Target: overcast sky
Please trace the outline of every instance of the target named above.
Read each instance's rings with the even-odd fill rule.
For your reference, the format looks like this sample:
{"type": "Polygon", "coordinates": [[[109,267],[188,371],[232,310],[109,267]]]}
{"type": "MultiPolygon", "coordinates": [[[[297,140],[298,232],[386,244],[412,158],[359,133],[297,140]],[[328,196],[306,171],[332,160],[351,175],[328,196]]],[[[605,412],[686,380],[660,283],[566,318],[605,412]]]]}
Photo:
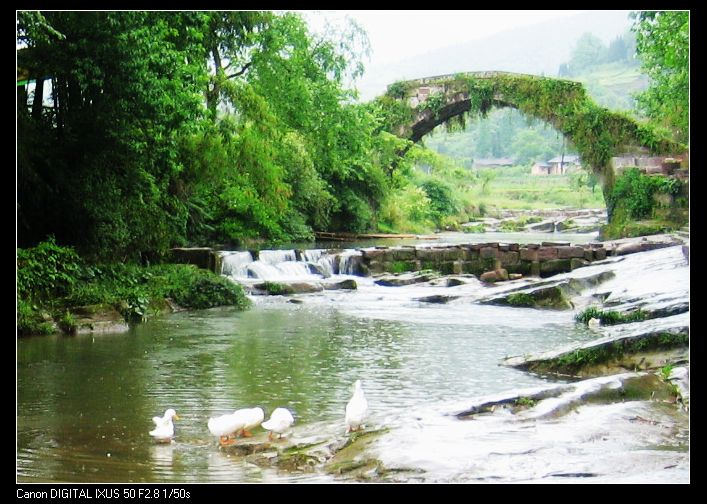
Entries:
{"type": "Polygon", "coordinates": [[[348,16],[352,18],[367,31],[372,50],[371,59],[366,66],[371,67],[390,62],[398,61],[439,48],[475,39],[487,37],[496,33],[549,20],[571,16],[583,11],[551,11],[547,10],[533,11],[514,11],[444,10],[439,11],[427,10],[365,11],[343,11],[323,10],[302,12],[312,28],[317,31],[323,27],[327,21],[337,23],[348,16]]]}

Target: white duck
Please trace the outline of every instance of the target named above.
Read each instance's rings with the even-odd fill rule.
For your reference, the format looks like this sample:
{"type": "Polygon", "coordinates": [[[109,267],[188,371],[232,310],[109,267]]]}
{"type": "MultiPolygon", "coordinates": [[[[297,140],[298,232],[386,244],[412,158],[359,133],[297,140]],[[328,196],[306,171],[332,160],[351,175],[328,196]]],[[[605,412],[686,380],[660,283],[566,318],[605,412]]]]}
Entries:
{"type": "Polygon", "coordinates": [[[264,417],[264,412],[260,407],[248,408],[237,410],[230,414],[208,419],[207,425],[212,435],[219,436],[219,440],[221,445],[231,444],[235,441],[229,438],[236,433],[248,436],[252,435],[247,430],[260,424],[264,417]]]}
{"type": "Polygon", "coordinates": [[[294,419],[290,411],[285,408],[278,407],[273,411],[269,420],[262,423],[262,427],[270,431],[268,437],[268,439],[272,442],[273,432],[277,432],[279,434],[278,439],[281,438],[283,433],[294,423],[294,419]]]}
{"type": "Polygon", "coordinates": [[[248,410],[244,410],[244,418],[246,422],[240,433],[242,435],[246,437],[250,437],[253,435],[248,431],[254,428],[260,426],[264,419],[264,411],[259,407],[255,407],[248,410]]]}
{"type": "Polygon", "coordinates": [[[158,442],[170,442],[174,434],[174,430],[173,419],[178,420],[179,418],[174,409],[170,408],[166,410],[166,411],[163,417],[156,416],[152,419],[156,426],[157,427],[148,433],[158,442]]]}
{"type": "Polygon", "coordinates": [[[345,420],[347,427],[347,433],[363,428],[363,422],[368,412],[368,405],[361,384],[361,380],[356,380],[354,387],[354,392],[352,397],[346,406],[345,420]]]}

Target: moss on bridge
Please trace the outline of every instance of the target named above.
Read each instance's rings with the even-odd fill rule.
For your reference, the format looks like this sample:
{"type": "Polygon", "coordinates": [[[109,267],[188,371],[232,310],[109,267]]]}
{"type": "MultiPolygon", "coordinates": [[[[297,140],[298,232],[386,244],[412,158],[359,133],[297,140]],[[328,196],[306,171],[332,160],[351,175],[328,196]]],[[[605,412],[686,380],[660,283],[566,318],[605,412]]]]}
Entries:
{"type": "Polygon", "coordinates": [[[598,106],[587,94],[582,84],[568,80],[502,72],[475,72],[398,82],[390,86],[386,94],[376,100],[376,104],[383,110],[385,118],[383,128],[396,135],[415,142],[441,124],[446,124],[450,129],[463,128],[467,117],[472,114],[484,116],[494,107],[513,107],[527,115],[549,123],[574,143],[584,164],[590,167],[601,180],[605,198],[610,194],[614,184],[614,174],[610,159],[628,150],[644,147],[654,154],[676,154],[686,152],[688,147],[670,139],[668,135],[646,124],[639,123],[627,115],[598,106]],[[419,90],[422,86],[437,90],[420,99],[419,90]]]}

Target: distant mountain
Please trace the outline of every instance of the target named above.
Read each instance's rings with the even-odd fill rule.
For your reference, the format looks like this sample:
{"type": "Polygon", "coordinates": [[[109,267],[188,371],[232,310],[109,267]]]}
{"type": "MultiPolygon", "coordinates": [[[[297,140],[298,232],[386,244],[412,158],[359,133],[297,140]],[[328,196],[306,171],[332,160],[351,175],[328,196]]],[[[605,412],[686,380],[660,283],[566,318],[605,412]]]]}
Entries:
{"type": "Polygon", "coordinates": [[[363,102],[372,99],[384,93],[388,85],[399,80],[469,71],[496,70],[552,76],[556,76],[560,64],[568,60],[578,38],[585,32],[590,32],[608,43],[614,38],[624,33],[631,24],[627,11],[589,11],[557,20],[549,21],[507,31],[485,38],[440,49],[395,63],[389,63],[369,68],[357,86],[363,102]]]}

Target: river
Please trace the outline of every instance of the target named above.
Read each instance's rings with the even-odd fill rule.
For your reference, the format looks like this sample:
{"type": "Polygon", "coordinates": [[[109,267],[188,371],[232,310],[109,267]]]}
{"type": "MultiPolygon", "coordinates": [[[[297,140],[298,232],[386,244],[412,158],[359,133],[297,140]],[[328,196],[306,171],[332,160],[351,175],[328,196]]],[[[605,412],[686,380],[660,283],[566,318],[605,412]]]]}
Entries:
{"type": "MultiPolygon", "coordinates": [[[[302,303],[292,303],[282,296],[255,297],[253,307],[245,313],[226,308],[177,313],[152,319],[123,334],[36,337],[17,340],[17,481],[28,482],[252,482],[333,481],[333,477],[319,472],[298,474],[255,466],[221,452],[205,426],[209,417],[244,407],[261,406],[267,414],[280,405],[293,410],[296,428],[340,435],[344,429],[344,409],[354,381],[361,378],[370,408],[370,426],[394,426],[409,434],[411,426],[428,433],[418,455],[429,459],[425,469],[442,480],[454,479],[449,468],[424,454],[437,441],[440,448],[454,443],[454,422],[444,415],[465,399],[548,383],[540,377],[498,365],[504,357],[552,348],[596,337],[590,330],[574,322],[572,311],[547,311],[473,304],[463,300],[439,305],[418,302],[416,298],[449,289],[440,284],[399,288],[377,286],[371,279],[357,278],[357,291],[332,291],[296,296],[302,303]],[[171,406],[178,412],[175,441],[170,445],[154,445],[148,433],[153,427],[151,419],[171,406]]],[[[390,458],[406,456],[404,448],[390,444],[390,458]]],[[[461,287],[470,295],[485,288],[472,283],[461,287]]],[[[510,477],[512,467],[498,470],[510,477]]],[[[509,442],[519,434],[511,433],[503,442],[509,442]]]]}

